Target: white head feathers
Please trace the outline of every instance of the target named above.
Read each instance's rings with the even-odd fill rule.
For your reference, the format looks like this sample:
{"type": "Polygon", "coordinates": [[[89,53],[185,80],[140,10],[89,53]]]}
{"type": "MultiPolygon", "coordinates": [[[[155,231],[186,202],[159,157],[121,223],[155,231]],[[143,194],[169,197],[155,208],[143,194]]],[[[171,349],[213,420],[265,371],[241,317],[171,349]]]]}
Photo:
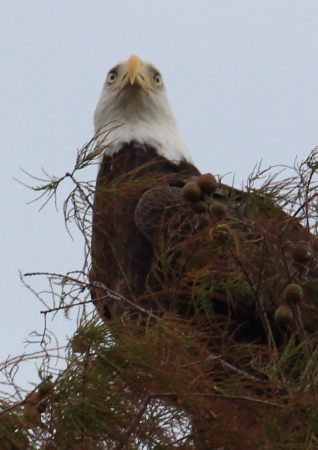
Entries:
{"type": "Polygon", "coordinates": [[[105,145],[105,151],[110,154],[117,153],[124,143],[135,141],[142,145],[146,144],[155,148],[159,155],[177,163],[183,160],[192,162],[190,154],[180,135],[168,101],[165,89],[160,72],[152,65],[143,61],[137,55],[132,55],[127,61],[119,64],[109,71],[94,115],[94,121],[96,138],[98,145],[105,145]]]}

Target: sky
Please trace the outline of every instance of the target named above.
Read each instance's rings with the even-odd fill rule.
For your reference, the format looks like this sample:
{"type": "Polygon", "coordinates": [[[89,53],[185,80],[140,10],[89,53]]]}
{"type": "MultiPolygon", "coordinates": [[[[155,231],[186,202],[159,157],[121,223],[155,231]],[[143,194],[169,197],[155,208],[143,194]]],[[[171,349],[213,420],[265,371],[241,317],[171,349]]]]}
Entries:
{"type": "MultiPolygon", "coordinates": [[[[318,2],[314,0],[163,0],[156,2],[145,0],[0,0],[0,123],[2,162],[0,166],[1,198],[1,235],[2,267],[0,273],[1,292],[0,361],[25,351],[36,350],[36,346],[25,348],[25,342],[30,332],[43,328],[42,306],[36,298],[20,281],[19,272],[48,271],[62,273],[80,268],[83,261],[83,244],[79,236],[72,241],[65,230],[61,207],[67,191],[62,191],[58,199],[58,212],[52,203],[39,213],[40,203],[28,204],[35,195],[12,178],[17,178],[28,183],[33,183],[20,169],[40,177],[42,168],[59,177],[72,168],[77,150],[93,136],[92,116],[108,69],[135,53],[157,66],[163,74],[172,106],[181,132],[191,151],[194,161],[201,171],[219,174],[230,173],[239,188],[255,165],[262,160],[264,167],[280,164],[293,164],[295,157],[302,161],[318,143],[317,97],[318,93],[318,2]]],[[[76,329],[76,315],[69,320],[61,314],[48,324],[62,342],[76,329]]],[[[20,377],[25,384],[33,380],[33,370],[28,367],[20,377]]],[[[36,289],[48,287],[46,280],[28,280],[36,289]]]]}

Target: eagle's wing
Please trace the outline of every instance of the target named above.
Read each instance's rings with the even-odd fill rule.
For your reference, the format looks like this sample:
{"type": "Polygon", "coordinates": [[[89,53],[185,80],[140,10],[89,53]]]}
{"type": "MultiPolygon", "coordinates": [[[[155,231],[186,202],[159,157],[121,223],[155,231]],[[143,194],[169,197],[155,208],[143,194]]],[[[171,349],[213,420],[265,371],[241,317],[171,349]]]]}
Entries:
{"type": "Polygon", "coordinates": [[[171,227],[178,228],[183,227],[183,232],[185,233],[184,227],[186,222],[189,228],[190,223],[194,230],[202,228],[203,224],[207,224],[206,216],[201,216],[194,212],[189,203],[184,197],[182,188],[170,186],[162,186],[150,189],[143,194],[140,199],[135,210],[135,220],[137,227],[148,240],[153,244],[158,233],[166,234],[171,227]]]}
{"type": "Polygon", "coordinates": [[[187,188],[164,186],[150,189],[141,196],[135,210],[135,222],[138,229],[152,245],[154,250],[154,259],[147,284],[153,298],[157,296],[157,304],[167,305],[167,297],[173,300],[176,309],[183,314],[193,314],[196,309],[211,308],[211,315],[216,313],[230,318],[239,329],[239,337],[257,340],[263,334],[268,336],[274,332],[280,333],[281,325],[297,328],[301,334],[318,330],[318,256],[314,237],[292,217],[287,214],[270,199],[256,192],[244,193],[226,186],[220,186],[209,195],[204,195],[205,211],[199,215],[196,211],[196,205],[202,203],[202,199],[189,201],[187,188]],[[168,255],[169,264],[162,260],[168,255]]]}

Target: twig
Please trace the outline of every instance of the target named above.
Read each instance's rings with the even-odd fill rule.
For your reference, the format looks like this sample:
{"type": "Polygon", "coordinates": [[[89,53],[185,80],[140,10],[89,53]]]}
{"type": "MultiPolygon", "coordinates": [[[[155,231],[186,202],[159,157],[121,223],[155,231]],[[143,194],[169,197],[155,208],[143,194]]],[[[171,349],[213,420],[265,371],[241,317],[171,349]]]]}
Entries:
{"type": "Polygon", "coordinates": [[[261,319],[268,338],[269,344],[271,343],[273,347],[275,352],[275,356],[277,357],[278,353],[275,341],[269,321],[263,304],[262,297],[262,291],[259,295],[252,281],[249,274],[246,270],[244,265],[240,258],[236,252],[232,252],[233,257],[239,265],[246,278],[249,285],[253,292],[255,300],[259,308],[261,315],[261,319]]]}
{"type": "Polygon", "coordinates": [[[19,362],[24,362],[29,360],[33,360],[37,358],[42,358],[47,355],[47,353],[55,351],[57,351],[65,349],[65,346],[60,346],[60,347],[49,349],[42,350],[28,354],[19,355],[19,356],[9,359],[8,359],[4,362],[0,364],[0,369],[1,371],[5,369],[7,367],[11,365],[15,365],[21,363],[19,362]]]}
{"type": "Polygon", "coordinates": [[[240,400],[257,403],[262,404],[273,407],[284,409],[285,407],[286,406],[282,405],[272,402],[265,400],[261,400],[261,399],[244,396],[233,395],[225,394],[216,394],[211,393],[207,394],[194,394],[198,396],[209,397],[220,398],[234,400],[240,400]]]}
{"type": "Polygon", "coordinates": [[[136,309],[140,312],[156,320],[160,320],[160,317],[149,311],[143,308],[127,298],[105,286],[103,283],[98,282],[88,283],[69,276],[66,277],[63,275],[58,273],[40,272],[33,272],[29,273],[25,273],[24,276],[26,277],[42,275],[64,279],[65,278],[69,281],[79,284],[83,288],[87,288],[96,287],[105,291],[106,295],[97,299],[91,300],[87,300],[69,305],[64,305],[49,309],[41,311],[41,314],[45,314],[58,311],[63,309],[67,309],[75,306],[79,306],[100,301],[105,300],[109,297],[115,300],[120,300],[127,303],[131,306],[136,309]]]}
{"type": "Polygon", "coordinates": [[[220,355],[216,355],[210,354],[208,357],[182,365],[181,367],[184,368],[190,367],[202,363],[210,361],[214,361],[214,360],[220,363],[223,367],[232,371],[252,381],[260,381],[258,378],[244,371],[225,361],[220,355]]]}
{"type": "Polygon", "coordinates": [[[18,402],[8,407],[1,411],[0,412],[0,416],[9,412],[19,407],[24,405],[26,403],[33,393],[37,391],[39,387],[52,378],[50,376],[43,380],[30,392],[28,394],[25,398],[18,402]]]}
{"type": "Polygon", "coordinates": [[[133,419],[130,426],[128,428],[121,439],[121,441],[115,448],[115,450],[121,450],[126,446],[127,442],[128,441],[136,426],[137,426],[146,410],[152,398],[151,396],[148,396],[141,404],[139,408],[138,409],[137,414],[133,419]]]}

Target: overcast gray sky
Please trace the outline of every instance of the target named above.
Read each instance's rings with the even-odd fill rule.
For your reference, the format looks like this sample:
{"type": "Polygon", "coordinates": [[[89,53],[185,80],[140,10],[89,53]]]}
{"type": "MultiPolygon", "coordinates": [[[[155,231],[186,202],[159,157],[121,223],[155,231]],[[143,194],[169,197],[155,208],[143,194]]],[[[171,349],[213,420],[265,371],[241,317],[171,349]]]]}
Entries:
{"type": "MultiPolygon", "coordinates": [[[[0,0],[0,40],[1,62],[0,78],[1,178],[1,235],[2,267],[0,272],[1,292],[0,362],[9,354],[19,354],[24,350],[23,342],[30,331],[42,328],[41,304],[20,284],[18,271],[64,271],[80,268],[82,261],[82,244],[80,240],[71,241],[65,230],[61,213],[57,214],[52,204],[38,214],[38,204],[26,205],[33,197],[32,193],[13,181],[12,176],[25,179],[19,171],[20,166],[35,175],[40,175],[42,166],[51,174],[61,175],[71,168],[77,149],[92,137],[92,115],[107,71],[111,66],[135,53],[155,64],[163,73],[177,121],[196,163],[202,171],[234,174],[238,187],[255,164],[262,159],[265,166],[281,163],[292,164],[295,158],[303,159],[318,142],[317,111],[318,81],[318,0],[161,0],[157,2],[146,0],[0,0]]],[[[49,326],[61,336],[72,333],[74,322],[62,318],[49,326]]]]}

